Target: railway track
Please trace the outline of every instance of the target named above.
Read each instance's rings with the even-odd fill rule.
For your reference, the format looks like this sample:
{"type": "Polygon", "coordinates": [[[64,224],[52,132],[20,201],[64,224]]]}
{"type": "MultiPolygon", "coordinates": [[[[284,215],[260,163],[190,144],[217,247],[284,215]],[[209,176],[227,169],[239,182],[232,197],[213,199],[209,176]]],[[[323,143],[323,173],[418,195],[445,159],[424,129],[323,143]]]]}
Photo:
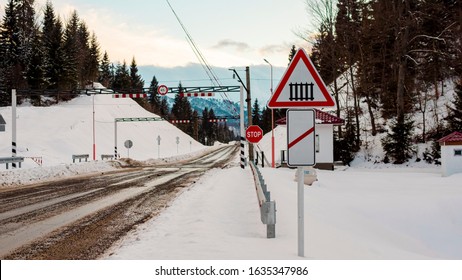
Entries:
{"type": "Polygon", "coordinates": [[[0,259],[95,259],[102,254],[114,243],[138,225],[158,215],[178,194],[184,188],[189,186],[208,170],[214,168],[222,168],[230,162],[237,150],[237,146],[224,146],[204,156],[174,163],[131,167],[99,175],[85,176],[0,191],[0,259]]]}

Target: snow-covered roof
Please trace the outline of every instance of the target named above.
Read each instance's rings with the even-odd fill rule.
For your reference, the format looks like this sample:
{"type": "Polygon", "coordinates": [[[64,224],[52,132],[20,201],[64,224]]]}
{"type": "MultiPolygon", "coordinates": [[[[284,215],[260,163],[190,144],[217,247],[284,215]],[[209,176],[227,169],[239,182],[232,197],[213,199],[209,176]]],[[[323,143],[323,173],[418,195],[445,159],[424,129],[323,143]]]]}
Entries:
{"type": "Polygon", "coordinates": [[[458,142],[462,142],[462,133],[456,131],[438,140],[439,143],[449,143],[458,142]]]}
{"type": "MultiPolygon", "coordinates": [[[[316,123],[322,124],[326,124],[341,125],[344,123],[344,120],[338,117],[333,115],[326,112],[321,111],[317,109],[315,109],[316,117],[316,123]]],[[[283,125],[287,124],[286,117],[276,120],[276,124],[283,125]]]]}

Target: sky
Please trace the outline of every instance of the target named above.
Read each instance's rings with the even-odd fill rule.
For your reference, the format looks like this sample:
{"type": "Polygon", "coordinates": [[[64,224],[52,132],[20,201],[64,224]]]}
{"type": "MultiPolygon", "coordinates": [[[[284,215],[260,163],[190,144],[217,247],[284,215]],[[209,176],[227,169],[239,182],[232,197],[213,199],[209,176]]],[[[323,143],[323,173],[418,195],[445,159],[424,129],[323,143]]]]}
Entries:
{"type": "MultiPolygon", "coordinates": [[[[275,66],[287,66],[289,52],[292,45],[300,47],[308,44],[296,34],[304,33],[310,25],[306,0],[235,0],[231,1],[219,0],[170,0],[170,3],[210,65],[220,67],[227,67],[265,64],[264,57],[275,66]]],[[[52,0],[56,12],[62,19],[67,20],[73,10],[77,11],[80,18],[86,22],[90,30],[95,32],[102,50],[107,52],[112,61],[126,60],[129,64],[134,56],[138,65],[151,65],[165,67],[185,66],[198,61],[187,40],[185,34],[165,0],[134,0],[130,1],[114,0],[52,0]]],[[[46,0],[36,0],[37,11],[44,6],[46,0]]],[[[0,4],[2,17],[7,0],[1,0],[0,4]]]]}

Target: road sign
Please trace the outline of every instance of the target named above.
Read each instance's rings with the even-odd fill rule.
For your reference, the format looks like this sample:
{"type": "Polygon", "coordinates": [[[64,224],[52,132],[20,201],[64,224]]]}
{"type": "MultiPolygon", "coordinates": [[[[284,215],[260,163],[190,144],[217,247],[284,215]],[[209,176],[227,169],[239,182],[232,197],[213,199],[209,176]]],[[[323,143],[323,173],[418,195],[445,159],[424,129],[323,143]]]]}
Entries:
{"type": "Polygon", "coordinates": [[[124,146],[128,149],[132,148],[133,146],[133,142],[131,140],[127,140],[124,142],[124,146]]]}
{"type": "Polygon", "coordinates": [[[168,92],[168,87],[164,85],[160,85],[157,90],[158,94],[162,95],[166,95],[168,92]]]}
{"type": "Polygon", "coordinates": [[[263,132],[261,128],[257,125],[252,125],[248,127],[246,131],[246,138],[248,142],[253,143],[257,143],[261,140],[263,136],[263,132]]]}
{"type": "Polygon", "coordinates": [[[306,53],[303,49],[299,49],[292,60],[278,86],[274,92],[268,104],[268,107],[273,108],[285,108],[318,107],[331,107],[335,106],[335,103],[328,91],[323,81],[306,53]]]}
{"type": "Polygon", "coordinates": [[[315,111],[310,109],[300,110],[289,109],[287,112],[287,121],[288,165],[291,166],[311,166],[315,165],[315,111]]]}

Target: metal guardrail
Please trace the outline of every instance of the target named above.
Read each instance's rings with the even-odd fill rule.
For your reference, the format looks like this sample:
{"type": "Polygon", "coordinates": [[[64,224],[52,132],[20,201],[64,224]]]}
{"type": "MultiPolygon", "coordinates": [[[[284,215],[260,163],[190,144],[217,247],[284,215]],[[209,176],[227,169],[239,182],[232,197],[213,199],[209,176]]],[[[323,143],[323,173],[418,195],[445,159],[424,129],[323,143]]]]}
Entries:
{"type": "Polygon", "coordinates": [[[0,164],[6,164],[6,168],[7,170],[10,163],[12,164],[15,163],[19,163],[19,168],[21,168],[21,163],[24,162],[24,157],[0,157],[0,164]]]}
{"type": "Polygon", "coordinates": [[[114,155],[110,154],[102,154],[101,157],[102,160],[109,159],[107,160],[112,160],[114,159],[114,155]]]}
{"type": "Polygon", "coordinates": [[[82,159],[85,159],[86,163],[89,157],[89,154],[81,154],[79,155],[72,155],[73,163],[75,163],[75,160],[78,159],[79,159],[79,161],[80,163],[82,159]]]}
{"type": "Polygon", "coordinates": [[[267,238],[275,238],[276,211],[276,202],[271,200],[270,193],[267,188],[266,184],[264,181],[263,177],[258,168],[251,160],[250,165],[254,178],[256,188],[257,196],[260,208],[261,218],[262,223],[267,225],[267,238]]]}

